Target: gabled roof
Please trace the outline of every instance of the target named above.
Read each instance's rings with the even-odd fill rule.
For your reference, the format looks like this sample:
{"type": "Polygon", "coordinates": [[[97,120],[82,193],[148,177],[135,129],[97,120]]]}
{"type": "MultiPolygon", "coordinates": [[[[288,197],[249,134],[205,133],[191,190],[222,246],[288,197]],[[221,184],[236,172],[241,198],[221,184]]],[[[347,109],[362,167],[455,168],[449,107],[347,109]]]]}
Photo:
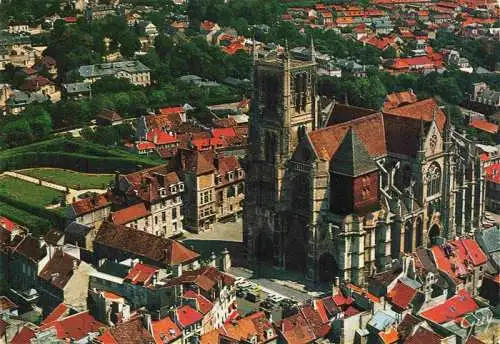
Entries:
{"type": "Polygon", "coordinates": [[[345,135],[340,146],[335,153],[332,162],[332,171],[336,173],[348,176],[355,177],[377,170],[377,166],[367,151],[363,144],[351,127],[345,135]]]}
{"type": "Polygon", "coordinates": [[[184,292],[183,297],[187,299],[192,299],[196,300],[197,306],[197,310],[203,314],[204,315],[211,311],[213,307],[213,303],[202,295],[192,290],[188,290],[184,292]]]}
{"type": "Polygon", "coordinates": [[[91,316],[88,311],[86,311],[71,315],[66,317],[40,326],[40,330],[44,331],[53,328],[55,329],[57,338],[62,339],[74,338],[72,339],[77,340],[84,338],[90,333],[95,332],[99,332],[100,329],[107,326],[105,324],[101,323],[91,316]]]}
{"type": "Polygon", "coordinates": [[[130,268],[128,275],[124,279],[135,285],[147,285],[152,279],[158,270],[157,268],[141,263],[137,263],[131,270],[130,268]]]}
{"type": "Polygon", "coordinates": [[[443,131],[445,124],[446,120],[446,116],[439,106],[436,102],[434,98],[429,98],[424,100],[423,100],[384,111],[385,115],[397,116],[399,117],[425,121],[426,122],[432,122],[435,116],[437,126],[441,132],[443,131]]]}
{"type": "Polygon", "coordinates": [[[388,298],[391,304],[402,310],[407,309],[409,305],[417,294],[417,290],[416,290],[405,284],[400,281],[398,281],[392,290],[390,290],[388,294],[388,298]]]}
{"type": "Polygon", "coordinates": [[[64,303],[60,303],[41,323],[41,325],[44,325],[50,323],[54,321],[59,320],[68,314],[69,310],[68,305],[67,307],[64,303]]]}
{"type": "Polygon", "coordinates": [[[413,331],[414,327],[418,324],[422,322],[422,320],[416,317],[410,313],[407,313],[401,322],[398,324],[397,329],[398,332],[401,340],[404,341],[413,331]]]}
{"type": "Polygon", "coordinates": [[[111,202],[109,198],[107,193],[102,194],[95,194],[91,196],[77,201],[72,203],[72,207],[76,215],[77,216],[81,216],[106,207],[111,205],[111,202]]]}
{"type": "Polygon", "coordinates": [[[373,114],[357,118],[347,122],[334,125],[321,129],[309,132],[308,135],[316,153],[318,158],[324,160],[331,160],[339,147],[346,133],[351,129],[354,131],[366,149],[369,155],[373,158],[384,156],[387,152],[383,119],[380,113],[373,114]]]}
{"type": "Polygon", "coordinates": [[[434,322],[440,324],[455,320],[460,317],[469,313],[476,311],[479,307],[478,305],[469,293],[462,288],[457,294],[444,302],[438,305],[428,309],[420,313],[420,316],[426,319],[434,322]]]}
{"type": "Polygon", "coordinates": [[[18,306],[6,296],[0,296],[0,312],[12,311],[13,310],[18,308],[18,306]]]}
{"type": "Polygon", "coordinates": [[[29,343],[31,339],[35,337],[35,331],[29,327],[28,326],[24,326],[12,339],[9,344],[24,344],[29,343]]]}
{"type": "Polygon", "coordinates": [[[499,128],[496,124],[483,120],[477,119],[473,119],[470,123],[469,125],[474,128],[478,129],[491,134],[495,134],[497,133],[499,128]]]}
{"type": "Polygon", "coordinates": [[[441,344],[441,340],[444,338],[433,331],[421,326],[415,331],[416,332],[409,336],[405,342],[405,344],[423,344],[421,343],[430,344],[441,344]]]}
{"type": "Polygon", "coordinates": [[[405,105],[410,104],[417,102],[417,98],[414,92],[411,89],[407,91],[396,92],[388,94],[384,103],[383,110],[385,111],[405,105]]]}
{"type": "Polygon", "coordinates": [[[136,230],[123,226],[119,226],[106,221],[101,226],[94,241],[96,244],[111,247],[138,257],[146,258],[153,262],[161,266],[165,265],[169,266],[182,264],[186,264],[198,259],[199,254],[187,248],[177,241],[170,239],[158,237],[152,234],[136,230]]]}
{"type": "Polygon", "coordinates": [[[196,323],[201,321],[203,319],[203,315],[188,305],[184,305],[176,310],[177,320],[178,325],[183,329],[188,327],[196,323]]]}
{"type": "Polygon", "coordinates": [[[232,286],[235,282],[234,278],[227,274],[219,271],[213,267],[204,267],[197,270],[185,271],[181,276],[171,279],[165,280],[166,285],[170,286],[186,284],[193,284],[205,291],[210,291],[213,287],[217,285],[218,281],[221,281],[223,285],[232,286]]]}
{"type": "Polygon", "coordinates": [[[80,263],[80,261],[72,256],[58,249],[51,258],[40,273],[39,277],[44,280],[51,284],[55,287],[59,289],[64,289],[64,288],[73,275],[73,271],[80,263]]]}
{"type": "Polygon", "coordinates": [[[152,322],[153,334],[155,343],[159,344],[168,343],[177,339],[182,336],[182,332],[172,319],[170,317],[166,317],[160,320],[152,322]]]}
{"type": "Polygon", "coordinates": [[[150,333],[144,326],[141,318],[136,318],[125,322],[117,325],[117,326],[106,331],[104,334],[97,338],[101,343],[106,344],[112,344],[117,343],[136,344],[153,343],[155,342],[153,337],[150,333]]]}
{"type": "Polygon", "coordinates": [[[135,204],[123,209],[119,210],[115,212],[111,213],[111,219],[114,224],[120,225],[124,225],[136,220],[149,216],[150,212],[146,208],[144,202],[139,203],[135,204]]]}

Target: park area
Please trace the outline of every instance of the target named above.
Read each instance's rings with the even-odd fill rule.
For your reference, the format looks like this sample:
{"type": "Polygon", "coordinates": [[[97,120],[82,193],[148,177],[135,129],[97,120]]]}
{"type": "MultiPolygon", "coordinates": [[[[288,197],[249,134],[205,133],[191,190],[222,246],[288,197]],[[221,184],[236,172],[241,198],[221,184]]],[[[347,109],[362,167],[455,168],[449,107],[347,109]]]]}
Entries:
{"type": "Polygon", "coordinates": [[[91,174],[56,168],[34,168],[32,169],[28,169],[17,171],[17,173],[36,178],[52,183],[78,190],[87,189],[106,189],[108,185],[113,179],[113,175],[109,174],[91,174]]]}

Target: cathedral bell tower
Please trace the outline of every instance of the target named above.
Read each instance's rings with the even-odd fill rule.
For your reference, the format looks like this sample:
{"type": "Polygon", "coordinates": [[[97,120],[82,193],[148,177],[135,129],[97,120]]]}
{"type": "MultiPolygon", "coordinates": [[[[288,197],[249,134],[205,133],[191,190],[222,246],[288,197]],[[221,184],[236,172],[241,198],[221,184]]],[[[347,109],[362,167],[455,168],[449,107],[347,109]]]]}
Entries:
{"type": "Polygon", "coordinates": [[[244,228],[244,239],[248,255],[280,265],[279,259],[281,248],[279,216],[282,184],[286,164],[292,155],[303,132],[317,129],[316,74],[315,52],[312,44],[311,57],[307,60],[291,59],[287,47],[283,53],[262,59],[257,59],[254,46],[253,95],[249,131],[249,148],[247,158],[244,228]]]}

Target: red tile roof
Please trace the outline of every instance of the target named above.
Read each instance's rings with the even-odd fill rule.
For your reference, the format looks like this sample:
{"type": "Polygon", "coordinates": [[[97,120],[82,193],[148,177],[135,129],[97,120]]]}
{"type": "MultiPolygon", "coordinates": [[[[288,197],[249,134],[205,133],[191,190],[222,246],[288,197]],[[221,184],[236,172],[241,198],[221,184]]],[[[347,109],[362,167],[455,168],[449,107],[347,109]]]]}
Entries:
{"type": "Polygon", "coordinates": [[[126,208],[119,210],[115,212],[111,213],[111,218],[112,222],[118,225],[125,225],[133,221],[149,216],[150,212],[146,208],[144,202],[139,203],[135,204],[126,208]]]}
{"type": "Polygon", "coordinates": [[[410,303],[417,294],[417,290],[414,289],[405,284],[400,281],[398,281],[392,290],[389,291],[388,296],[390,303],[394,305],[400,309],[403,310],[407,309],[410,303]]]}
{"type": "Polygon", "coordinates": [[[386,111],[405,105],[410,104],[417,102],[417,97],[413,91],[409,90],[407,91],[395,92],[387,95],[383,106],[383,110],[386,111]]]}
{"type": "Polygon", "coordinates": [[[255,335],[257,338],[257,343],[262,343],[270,341],[277,336],[271,322],[267,318],[264,312],[259,311],[231,323],[226,323],[221,331],[221,333],[230,338],[239,341],[248,341],[250,337],[255,335]],[[271,337],[267,337],[266,330],[271,330],[273,334],[271,337]]]}
{"type": "Polygon", "coordinates": [[[426,319],[434,322],[440,324],[450,321],[452,321],[469,313],[476,311],[479,307],[470,294],[466,290],[462,289],[454,296],[442,303],[436,306],[426,310],[420,313],[420,316],[426,319]]]}
{"type": "Polygon", "coordinates": [[[1,216],[0,217],[0,227],[2,227],[8,231],[11,232],[15,229],[16,225],[16,223],[5,217],[1,216]]]}
{"type": "Polygon", "coordinates": [[[211,267],[206,267],[196,270],[186,271],[179,277],[174,278],[166,280],[167,285],[170,286],[188,284],[193,284],[206,291],[211,291],[212,288],[217,285],[218,281],[220,281],[226,286],[230,286],[234,285],[235,279],[229,275],[219,271],[215,268],[211,267]]]}
{"type": "Polygon", "coordinates": [[[147,150],[151,149],[155,149],[156,147],[156,145],[152,142],[146,141],[142,141],[137,143],[136,144],[136,149],[139,151],[147,150]]]}
{"type": "Polygon", "coordinates": [[[67,315],[69,311],[69,309],[64,303],[60,303],[41,323],[41,325],[44,325],[60,319],[67,315]]]}
{"type": "Polygon", "coordinates": [[[166,317],[160,320],[152,322],[153,334],[154,339],[156,344],[162,344],[171,342],[182,336],[182,332],[172,319],[170,317],[166,317]]]}
{"type": "Polygon", "coordinates": [[[491,134],[496,134],[498,131],[499,127],[495,124],[484,120],[474,119],[470,122],[470,124],[469,125],[474,128],[484,131],[491,134]]]}
{"type": "Polygon", "coordinates": [[[35,331],[27,326],[24,326],[12,339],[9,344],[25,344],[30,343],[30,340],[35,337],[35,331]]]}
{"type": "Polygon", "coordinates": [[[198,306],[197,310],[203,314],[204,315],[205,315],[211,311],[213,307],[213,303],[202,295],[193,291],[194,290],[188,290],[184,292],[183,297],[189,299],[195,299],[198,306]]]}
{"type": "Polygon", "coordinates": [[[46,78],[42,76],[34,76],[27,79],[25,80],[22,86],[23,90],[30,91],[36,91],[40,89],[41,87],[53,84],[53,82],[46,78]]]}
{"type": "Polygon", "coordinates": [[[203,319],[203,315],[188,305],[184,305],[175,311],[177,316],[177,322],[182,329],[186,328],[196,323],[201,321],[203,319]]]}
{"type": "Polygon", "coordinates": [[[152,130],[148,132],[146,136],[146,140],[152,142],[157,145],[160,145],[173,144],[177,142],[177,138],[173,135],[171,135],[168,133],[158,128],[153,128],[152,130]]]}
{"type": "Polygon", "coordinates": [[[402,70],[412,68],[425,68],[429,69],[438,68],[442,66],[442,62],[439,60],[434,60],[427,56],[416,56],[418,57],[399,58],[395,58],[391,68],[397,70],[402,70]]]}
{"type": "Polygon", "coordinates": [[[72,203],[72,207],[76,215],[77,216],[81,216],[109,206],[111,206],[111,202],[107,193],[104,194],[95,194],[89,197],[72,203]]]}
{"type": "Polygon", "coordinates": [[[446,116],[439,106],[436,102],[434,98],[430,98],[423,100],[384,111],[384,115],[389,115],[419,120],[423,120],[426,122],[432,122],[435,114],[436,119],[436,123],[440,131],[444,130],[444,126],[446,121],[446,116]]]}
{"type": "Polygon", "coordinates": [[[180,114],[185,112],[184,107],[182,106],[174,106],[176,107],[172,107],[160,108],[159,110],[161,115],[180,114]]]}
{"type": "Polygon", "coordinates": [[[234,129],[235,128],[229,127],[231,128],[218,128],[212,129],[212,135],[215,139],[216,138],[233,137],[237,135],[234,129]]]}
{"type": "Polygon", "coordinates": [[[487,180],[493,182],[497,184],[500,184],[500,163],[495,163],[485,168],[485,176],[487,180]]]}
{"type": "Polygon", "coordinates": [[[382,331],[378,333],[379,336],[384,344],[390,344],[397,343],[399,339],[399,335],[397,329],[393,327],[389,327],[386,331],[382,331]]]}
{"type": "Polygon", "coordinates": [[[170,186],[179,183],[180,180],[176,172],[171,172],[167,165],[163,165],[120,176],[120,177],[125,179],[130,185],[128,192],[129,195],[135,196],[147,202],[154,202],[160,200],[161,197],[160,190],[163,186],[166,192],[165,196],[170,196],[170,186]]]}
{"type": "Polygon", "coordinates": [[[130,269],[128,274],[124,279],[135,285],[148,285],[152,280],[154,275],[159,271],[157,268],[141,263],[137,263],[132,269],[130,269]]]}
{"type": "Polygon", "coordinates": [[[106,331],[104,334],[97,338],[101,343],[106,344],[113,344],[117,343],[122,344],[134,344],[153,343],[154,339],[149,330],[145,328],[143,323],[142,318],[138,317],[123,323],[118,324],[117,326],[106,331]]]}
{"type": "Polygon", "coordinates": [[[305,344],[313,342],[316,338],[314,333],[307,323],[307,321],[302,314],[299,313],[283,319],[277,324],[277,325],[281,334],[284,338],[287,344],[305,344]]]}
{"type": "Polygon", "coordinates": [[[415,331],[415,333],[409,336],[405,342],[405,344],[423,344],[421,343],[430,344],[441,344],[441,340],[444,338],[433,331],[421,326],[415,331]]]}
{"type": "Polygon", "coordinates": [[[383,119],[381,114],[377,113],[361,117],[347,122],[334,125],[321,129],[309,132],[308,135],[318,157],[324,160],[331,160],[337,150],[342,142],[342,140],[351,127],[365,147],[368,152],[373,158],[383,156],[387,153],[386,147],[384,127],[383,119]]]}
{"type": "Polygon", "coordinates": [[[44,331],[53,328],[55,329],[57,338],[62,339],[68,339],[72,338],[76,340],[82,339],[92,332],[99,332],[100,329],[106,327],[106,325],[98,321],[90,315],[88,311],[78,313],[40,326],[40,330],[44,331]]]}

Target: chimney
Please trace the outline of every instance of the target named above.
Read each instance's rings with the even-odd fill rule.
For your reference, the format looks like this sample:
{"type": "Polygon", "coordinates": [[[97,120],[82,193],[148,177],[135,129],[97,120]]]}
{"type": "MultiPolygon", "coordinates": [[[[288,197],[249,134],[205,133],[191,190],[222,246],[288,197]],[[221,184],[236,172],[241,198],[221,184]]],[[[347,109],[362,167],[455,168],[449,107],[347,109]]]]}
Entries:
{"type": "Polygon", "coordinates": [[[151,315],[148,313],[144,313],[143,316],[143,326],[151,333],[149,334],[153,334],[152,324],[151,319],[151,315]]]}

